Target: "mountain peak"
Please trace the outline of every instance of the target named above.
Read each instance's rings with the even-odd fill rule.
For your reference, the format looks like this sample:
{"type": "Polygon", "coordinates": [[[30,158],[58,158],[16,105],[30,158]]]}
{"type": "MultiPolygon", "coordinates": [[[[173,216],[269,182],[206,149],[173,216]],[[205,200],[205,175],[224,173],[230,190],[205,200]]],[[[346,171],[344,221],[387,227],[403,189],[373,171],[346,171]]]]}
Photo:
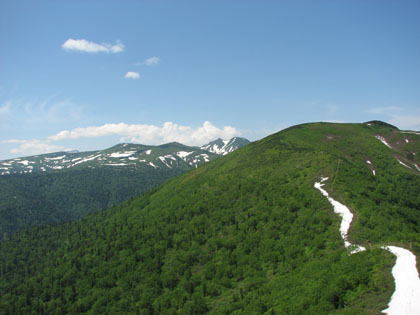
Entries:
{"type": "Polygon", "coordinates": [[[234,137],[226,140],[219,138],[207,144],[202,146],[201,149],[204,150],[220,155],[226,155],[231,152],[244,146],[249,143],[250,143],[250,141],[244,138],[236,137],[234,137]]]}

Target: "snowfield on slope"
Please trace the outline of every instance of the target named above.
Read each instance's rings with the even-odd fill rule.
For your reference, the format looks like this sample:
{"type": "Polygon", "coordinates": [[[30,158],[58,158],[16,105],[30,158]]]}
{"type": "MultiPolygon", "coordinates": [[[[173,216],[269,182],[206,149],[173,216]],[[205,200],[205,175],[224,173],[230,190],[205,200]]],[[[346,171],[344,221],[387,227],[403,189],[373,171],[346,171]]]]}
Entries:
{"type": "Polygon", "coordinates": [[[382,311],[387,314],[393,314],[416,315],[420,314],[420,280],[418,271],[416,267],[416,256],[406,249],[394,246],[387,246],[382,248],[389,251],[397,257],[396,263],[392,270],[392,273],[395,280],[395,290],[388,305],[388,308],[382,311]]]}
{"type": "Polygon", "coordinates": [[[321,184],[329,178],[327,177],[323,177],[320,182],[315,182],[314,187],[320,191],[328,200],[333,206],[334,212],[340,215],[342,219],[340,227],[340,232],[341,236],[344,240],[345,248],[350,248],[350,254],[353,254],[362,251],[366,250],[366,248],[362,246],[357,245],[353,245],[347,240],[348,236],[348,231],[353,218],[353,215],[347,207],[330,197],[327,191],[322,188],[325,184],[321,184]]]}
{"type": "Polygon", "coordinates": [[[375,136],[375,138],[376,138],[382,142],[384,144],[391,149],[393,148],[387,143],[387,142],[385,138],[381,136],[375,136]]]}
{"type": "MultiPolygon", "coordinates": [[[[392,315],[420,315],[420,279],[416,264],[416,256],[406,249],[394,246],[384,246],[381,248],[389,251],[398,257],[392,271],[395,283],[395,289],[387,308],[381,312],[392,315]]],[[[363,246],[353,245],[347,241],[347,235],[353,216],[347,207],[331,198],[326,191],[321,187],[326,184],[321,184],[329,178],[324,176],[319,182],[315,182],[314,187],[319,190],[327,198],[334,208],[334,212],[339,213],[343,219],[340,228],[340,232],[345,242],[345,248],[352,246],[350,253],[351,254],[366,250],[363,246]]]]}

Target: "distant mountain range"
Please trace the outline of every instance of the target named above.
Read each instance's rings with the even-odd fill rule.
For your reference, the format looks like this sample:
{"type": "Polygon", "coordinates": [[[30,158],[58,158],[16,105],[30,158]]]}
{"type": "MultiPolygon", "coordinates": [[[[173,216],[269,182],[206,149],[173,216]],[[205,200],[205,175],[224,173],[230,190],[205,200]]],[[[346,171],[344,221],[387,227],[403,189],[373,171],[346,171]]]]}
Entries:
{"type": "Polygon", "coordinates": [[[236,137],[228,140],[218,139],[200,147],[187,146],[176,142],[155,146],[127,143],[119,144],[108,149],[102,150],[83,152],[74,151],[68,152],[59,152],[0,161],[0,175],[21,174],[59,170],[83,168],[110,167],[120,167],[137,169],[141,168],[158,169],[167,168],[171,169],[178,168],[184,170],[197,167],[211,160],[220,156],[225,155],[249,143],[248,139],[236,137]]]}
{"type": "Polygon", "coordinates": [[[157,146],[123,143],[104,150],[84,152],[59,152],[12,159],[0,162],[0,200],[0,236],[4,233],[5,237],[17,231],[31,227],[70,221],[112,206],[141,194],[171,178],[235,150],[248,143],[248,139],[234,138],[229,140],[218,139],[200,148],[188,146],[175,142],[157,146]],[[203,148],[209,146],[219,153],[212,152],[203,148]],[[216,143],[220,142],[228,144],[218,147],[216,143]]]}

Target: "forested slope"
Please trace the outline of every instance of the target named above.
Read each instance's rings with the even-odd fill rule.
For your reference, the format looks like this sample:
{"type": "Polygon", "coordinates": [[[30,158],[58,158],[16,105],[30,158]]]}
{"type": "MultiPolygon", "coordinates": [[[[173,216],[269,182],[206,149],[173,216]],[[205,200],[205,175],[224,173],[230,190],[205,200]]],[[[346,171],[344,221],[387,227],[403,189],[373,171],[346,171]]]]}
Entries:
{"type": "Polygon", "coordinates": [[[197,147],[193,147],[174,142],[157,146],[123,143],[104,150],[83,152],[59,152],[0,161],[0,238],[6,239],[10,234],[23,229],[50,224],[56,224],[80,218],[87,214],[97,212],[139,195],[173,177],[237,149],[249,143],[247,139],[235,137],[229,140],[223,140],[219,139],[224,146],[213,144],[210,148],[216,148],[218,153],[214,153],[197,147]]]}
{"type": "Polygon", "coordinates": [[[208,312],[216,314],[294,314],[311,313],[378,314],[385,308],[394,289],[393,279],[390,272],[395,257],[379,247],[385,243],[410,248],[419,258],[420,248],[420,197],[420,173],[417,169],[420,139],[419,135],[402,133],[394,127],[378,122],[366,124],[333,124],[319,123],[296,126],[270,136],[172,180],[159,188],[136,199],[75,222],[18,233],[11,240],[0,243],[0,311],[7,314],[26,313],[83,313],[200,314],[208,312]],[[330,204],[313,186],[322,175],[330,178],[325,187],[335,199],[347,205],[355,215],[349,234],[350,241],[366,246],[367,250],[350,256],[339,234],[340,218],[334,213],[330,204]]]}
{"type": "Polygon", "coordinates": [[[101,168],[66,170],[44,173],[40,172],[29,174],[16,174],[8,176],[0,176],[0,226],[0,234],[6,238],[17,231],[28,228],[50,224],[56,224],[80,218],[84,216],[107,208],[139,195],[144,192],[185,171],[181,169],[158,169],[151,171],[145,168],[136,170],[110,167],[101,168]]]}

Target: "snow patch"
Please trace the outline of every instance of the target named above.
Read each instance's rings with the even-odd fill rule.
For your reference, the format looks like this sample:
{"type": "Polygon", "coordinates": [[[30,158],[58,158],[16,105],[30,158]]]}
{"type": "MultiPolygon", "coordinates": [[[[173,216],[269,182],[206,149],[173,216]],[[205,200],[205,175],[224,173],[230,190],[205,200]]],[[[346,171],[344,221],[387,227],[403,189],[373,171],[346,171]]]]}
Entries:
{"type": "Polygon", "coordinates": [[[186,158],[189,155],[195,152],[193,151],[189,152],[185,151],[180,151],[175,154],[180,157],[182,159],[186,158]]]}
{"type": "Polygon", "coordinates": [[[171,167],[166,160],[165,157],[159,156],[158,159],[160,159],[163,164],[169,168],[171,168],[171,167]]]}
{"type": "Polygon", "coordinates": [[[176,161],[176,159],[173,155],[169,154],[167,155],[165,155],[164,158],[167,159],[171,159],[176,161]]]}
{"type": "Polygon", "coordinates": [[[137,152],[135,151],[128,151],[124,152],[115,152],[110,154],[109,156],[113,158],[117,158],[126,157],[132,156],[132,155],[137,152]]]}
{"type": "Polygon", "coordinates": [[[365,247],[357,245],[352,245],[348,240],[348,231],[353,218],[353,215],[347,207],[330,197],[327,191],[322,188],[325,184],[321,184],[328,179],[328,177],[324,177],[318,182],[314,182],[314,187],[320,191],[328,200],[333,206],[334,212],[340,215],[342,219],[340,227],[340,232],[341,236],[344,240],[345,248],[350,248],[350,254],[352,254],[366,250],[365,247]]]}
{"type": "Polygon", "coordinates": [[[75,163],[72,165],[74,166],[78,164],[90,161],[95,159],[101,156],[101,154],[99,154],[99,155],[87,157],[88,158],[82,159],[82,160],[75,163]]]}
{"type": "Polygon", "coordinates": [[[28,160],[24,160],[22,161],[16,162],[22,164],[26,166],[30,165],[29,164],[29,161],[28,160]]]}
{"type": "Polygon", "coordinates": [[[385,138],[381,136],[378,135],[374,137],[377,138],[379,140],[388,147],[392,149],[392,147],[387,143],[385,138]]]}
{"type": "Polygon", "coordinates": [[[152,151],[153,150],[147,150],[144,152],[148,155],[150,155],[152,151]]]}
{"type": "Polygon", "coordinates": [[[404,163],[398,159],[396,160],[402,165],[410,169],[412,169],[412,168],[404,163]]]}
{"type": "Polygon", "coordinates": [[[387,314],[395,314],[414,315],[420,313],[420,280],[418,271],[416,267],[416,256],[406,249],[394,246],[385,246],[381,248],[389,251],[397,257],[396,262],[392,270],[392,272],[395,282],[395,290],[388,305],[388,308],[382,311],[387,314]]]}
{"type": "Polygon", "coordinates": [[[156,169],[158,167],[155,165],[151,162],[148,162],[150,163],[148,164],[156,169]]]}
{"type": "Polygon", "coordinates": [[[205,162],[209,162],[209,156],[206,154],[202,154],[199,156],[203,157],[203,158],[205,162]]]}

